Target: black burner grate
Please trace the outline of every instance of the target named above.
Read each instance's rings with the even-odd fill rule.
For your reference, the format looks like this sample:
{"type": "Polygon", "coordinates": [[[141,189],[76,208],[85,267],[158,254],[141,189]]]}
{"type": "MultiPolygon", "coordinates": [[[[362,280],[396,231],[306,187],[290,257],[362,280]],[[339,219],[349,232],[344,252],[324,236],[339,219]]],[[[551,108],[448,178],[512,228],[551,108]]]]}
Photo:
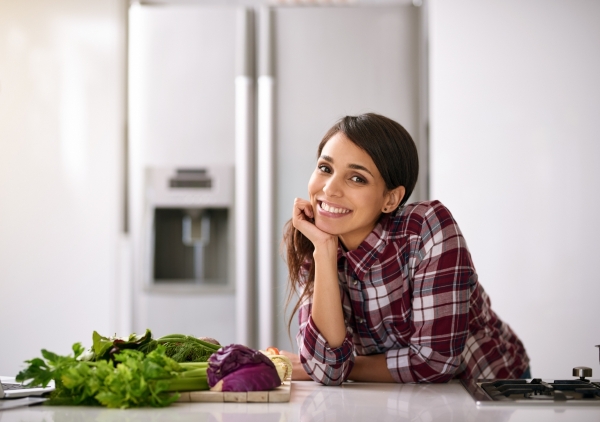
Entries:
{"type": "Polygon", "coordinates": [[[600,384],[585,380],[556,380],[553,382],[545,382],[540,379],[534,379],[529,382],[525,380],[499,380],[491,382],[485,382],[481,383],[481,387],[489,396],[493,401],[535,400],[546,400],[558,402],[572,400],[600,401],[600,384]]]}

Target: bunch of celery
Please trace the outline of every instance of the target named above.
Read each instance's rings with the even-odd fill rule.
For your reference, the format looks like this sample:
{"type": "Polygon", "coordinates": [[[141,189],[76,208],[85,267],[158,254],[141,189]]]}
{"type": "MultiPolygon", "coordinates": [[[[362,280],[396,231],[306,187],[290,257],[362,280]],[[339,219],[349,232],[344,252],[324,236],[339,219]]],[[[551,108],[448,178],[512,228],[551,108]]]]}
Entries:
{"type": "Polygon", "coordinates": [[[16,376],[19,382],[29,381],[29,385],[48,385],[49,381],[54,379],[56,388],[51,394],[49,404],[68,405],[101,405],[113,408],[123,408],[147,406],[161,407],[166,406],[177,400],[179,396],[176,392],[182,391],[207,390],[208,386],[206,371],[207,363],[178,363],[166,356],[164,347],[160,344],[147,354],[138,350],[125,349],[111,355],[111,359],[92,361],[81,359],[84,349],[79,342],[72,346],[73,355],[61,356],[43,349],[41,358],[25,361],[30,365],[16,376]]]}

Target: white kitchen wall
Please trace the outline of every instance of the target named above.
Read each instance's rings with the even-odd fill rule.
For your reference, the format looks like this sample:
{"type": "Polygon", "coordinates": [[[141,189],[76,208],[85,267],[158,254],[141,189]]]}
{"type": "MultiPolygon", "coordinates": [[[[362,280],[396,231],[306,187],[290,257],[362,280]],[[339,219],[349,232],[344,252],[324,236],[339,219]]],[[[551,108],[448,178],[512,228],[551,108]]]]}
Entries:
{"type": "Polygon", "coordinates": [[[117,0],[0,1],[0,346],[0,375],[15,375],[24,360],[38,356],[41,348],[67,354],[72,343],[80,341],[90,346],[93,329],[110,335],[117,325],[117,308],[113,299],[117,277],[117,248],[122,216],[122,156],[124,125],[124,2],[117,0]]]}
{"type": "Polygon", "coordinates": [[[592,367],[598,376],[598,350],[593,346],[600,343],[600,330],[596,316],[600,291],[598,268],[600,221],[595,215],[600,205],[600,141],[600,2],[578,0],[431,0],[430,8],[431,197],[439,199],[450,208],[466,236],[482,284],[490,295],[494,309],[521,337],[530,355],[533,376],[570,377],[572,367],[582,365],[592,367]]]}

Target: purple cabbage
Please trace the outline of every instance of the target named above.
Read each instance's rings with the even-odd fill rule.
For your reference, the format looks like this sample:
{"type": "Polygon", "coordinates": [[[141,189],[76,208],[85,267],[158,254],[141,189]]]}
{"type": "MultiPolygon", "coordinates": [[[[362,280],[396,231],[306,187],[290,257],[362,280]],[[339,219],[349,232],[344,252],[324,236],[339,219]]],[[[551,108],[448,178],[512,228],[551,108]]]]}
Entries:
{"type": "Polygon", "coordinates": [[[215,386],[219,381],[223,380],[221,391],[261,391],[273,389],[281,385],[281,381],[277,372],[275,366],[269,358],[259,351],[237,344],[231,344],[220,349],[209,358],[207,371],[208,383],[211,388],[215,386]]]}

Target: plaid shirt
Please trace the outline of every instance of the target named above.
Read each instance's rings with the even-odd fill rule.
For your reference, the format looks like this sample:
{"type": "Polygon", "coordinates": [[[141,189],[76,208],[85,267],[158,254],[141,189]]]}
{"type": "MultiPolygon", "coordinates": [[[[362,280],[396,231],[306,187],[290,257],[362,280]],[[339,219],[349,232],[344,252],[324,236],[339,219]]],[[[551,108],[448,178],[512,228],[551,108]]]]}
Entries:
{"type": "MultiPolygon", "coordinates": [[[[346,338],[341,346],[331,349],[311,318],[312,298],[302,304],[299,313],[300,328],[297,337],[301,362],[309,375],[316,381],[324,384],[338,385],[348,378],[356,355],[385,354],[389,371],[397,382],[445,382],[453,378],[519,378],[527,368],[529,361],[523,345],[507,324],[500,320],[491,309],[489,298],[480,284],[465,241],[449,210],[438,201],[409,204],[392,215],[384,214],[374,229],[355,251],[346,251],[340,246],[338,250],[338,276],[346,328],[346,338]]],[[[308,276],[304,267],[302,277],[308,276]]]]}

